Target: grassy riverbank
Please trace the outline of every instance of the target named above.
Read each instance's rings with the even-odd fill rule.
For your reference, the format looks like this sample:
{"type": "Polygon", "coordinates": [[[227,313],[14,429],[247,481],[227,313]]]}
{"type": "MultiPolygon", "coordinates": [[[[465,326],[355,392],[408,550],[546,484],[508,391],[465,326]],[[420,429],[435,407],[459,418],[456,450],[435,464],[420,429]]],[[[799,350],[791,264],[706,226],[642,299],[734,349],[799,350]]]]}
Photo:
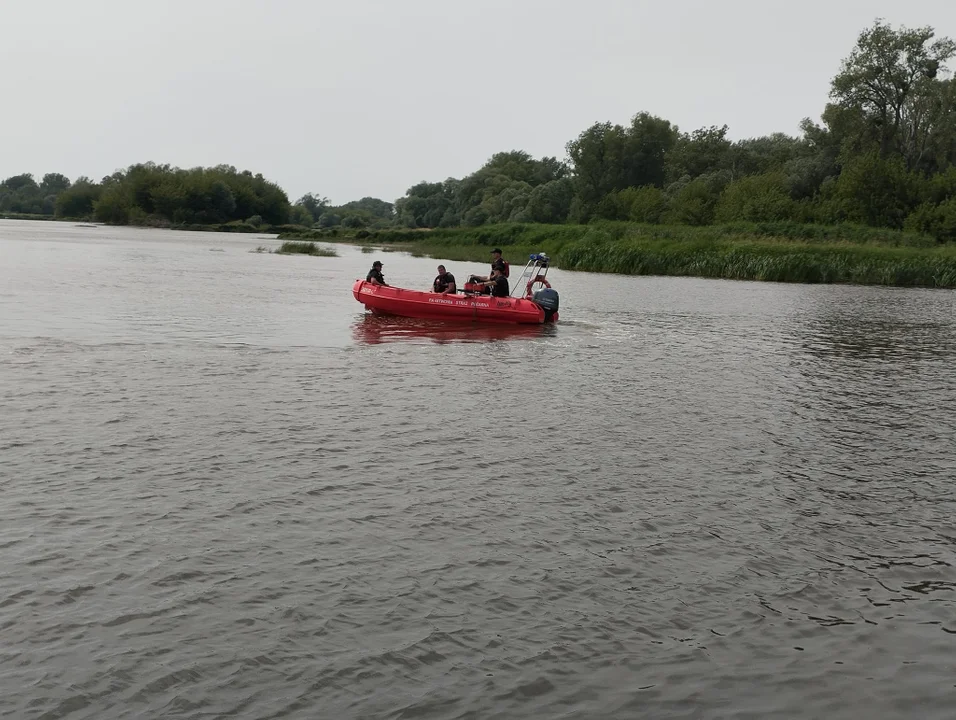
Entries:
{"type": "Polygon", "coordinates": [[[51,221],[55,219],[52,216],[37,214],[26,213],[4,212],[0,214],[0,220],[44,220],[51,221]]]}
{"type": "Polygon", "coordinates": [[[313,231],[287,236],[400,248],[416,255],[463,261],[487,261],[490,247],[501,246],[507,259],[516,267],[532,252],[548,252],[557,268],[572,270],[639,275],[663,275],[806,283],[849,283],[922,287],[956,287],[956,245],[940,245],[927,235],[849,225],[828,226],[787,223],[740,223],[702,227],[647,225],[620,221],[585,225],[510,224],[469,228],[345,232],[313,231]]]}

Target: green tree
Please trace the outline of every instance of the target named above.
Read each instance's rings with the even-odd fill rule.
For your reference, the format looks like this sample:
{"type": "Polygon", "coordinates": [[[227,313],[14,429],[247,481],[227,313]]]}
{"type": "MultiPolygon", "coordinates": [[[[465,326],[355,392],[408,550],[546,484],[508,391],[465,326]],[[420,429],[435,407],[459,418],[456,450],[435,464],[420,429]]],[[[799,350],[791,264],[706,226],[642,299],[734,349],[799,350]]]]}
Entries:
{"type": "Polygon", "coordinates": [[[771,135],[734,142],[727,150],[727,162],[733,178],[737,179],[743,176],[761,174],[779,170],[789,163],[812,156],[813,150],[806,138],[797,138],[781,133],[775,133],[771,135]]]}
{"type": "Polygon", "coordinates": [[[412,187],[407,191],[406,196],[396,201],[395,206],[398,222],[405,227],[416,228],[429,228],[438,227],[446,215],[453,207],[455,200],[456,181],[449,180],[444,183],[434,183],[422,182],[412,187]]]}
{"type": "Polygon", "coordinates": [[[598,205],[595,216],[602,219],[623,221],[628,220],[636,222],[655,224],[660,222],[667,209],[667,200],[663,192],[659,188],[648,185],[637,188],[633,187],[609,193],[598,205]]]}
{"type": "Polygon", "coordinates": [[[787,177],[781,172],[745,177],[730,183],[722,192],[715,208],[715,221],[720,222],[747,221],[754,222],[792,220],[797,215],[795,202],[791,199],[787,184],[787,177]]]}
{"type": "Polygon", "coordinates": [[[0,186],[0,211],[31,214],[45,214],[44,197],[32,174],[21,174],[6,179],[0,186]]]}
{"type": "Polygon", "coordinates": [[[32,174],[28,173],[22,174],[10,177],[5,180],[2,185],[4,189],[10,192],[16,192],[25,190],[30,192],[39,191],[39,187],[34,179],[32,174]]]}
{"type": "Polygon", "coordinates": [[[667,200],[662,190],[653,186],[645,186],[637,188],[631,188],[621,192],[630,194],[625,200],[628,206],[628,219],[635,222],[654,224],[661,222],[667,210],[667,200]]]}
{"type": "Polygon", "coordinates": [[[575,199],[571,218],[577,221],[586,221],[593,215],[602,199],[612,192],[645,185],[661,186],[665,179],[665,170],[669,156],[678,140],[678,130],[667,121],[646,113],[638,113],[627,128],[609,123],[598,123],[587,129],[566,147],[574,172],[575,199]]]}
{"type": "Polygon", "coordinates": [[[61,192],[57,197],[55,205],[55,216],[59,218],[86,218],[92,216],[94,204],[99,198],[101,187],[87,178],[81,177],[67,189],[61,192]]]}
{"type": "Polygon", "coordinates": [[[71,185],[70,180],[65,176],[59,173],[47,173],[43,178],[39,188],[41,193],[45,196],[51,195],[55,196],[68,189],[71,185]]]}
{"type": "Polygon", "coordinates": [[[302,225],[308,227],[312,226],[314,223],[313,215],[304,206],[297,204],[292,206],[290,217],[290,221],[294,224],[302,225]]]}
{"type": "Polygon", "coordinates": [[[928,202],[922,204],[906,219],[905,228],[912,231],[924,233],[934,236],[938,242],[956,242],[956,196],[937,205],[928,202]]]}
{"type": "Polygon", "coordinates": [[[673,182],[685,177],[692,179],[723,170],[729,170],[732,165],[732,142],[726,138],[729,127],[725,125],[720,127],[714,126],[698,129],[689,134],[681,133],[677,139],[673,152],[669,154],[665,176],[673,182]]]}
{"type": "Polygon", "coordinates": [[[99,222],[120,225],[128,224],[130,219],[130,211],[133,207],[128,188],[121,182],[108,184],[104,186],[99,198],[94,202],[93,210],[95,219],[99,222]]]}
{"type": "Polygon", "coordinates": [[[855,136],[874,139],[883,158],[895,154],[903,158],[909,169],[918,167],[928,145],[934,127],[951,108],[940,104],[942,85],[937,79],[946,62],[956,55],[956,43],[946,37],[934,40],[935,32],[931,27],[895,29],[878,19],[872,26],[861,33],[853,50],[843,62],[832,83],[831,96],[838,108],[852,113],[856,120],[855,136]]]}
{"type": "Polygon", "coordinates": [[[136,164],[102,179],[100,193],[95,203],[94,214],[99,221],[117,224],[148,222],[162,220],[178,224],[205,223],[214,224],[242,220],[259,214],[267,224],[280,225],[288,221],[291,207],[284,191],[276,185],[248,171],[239,172],[232,166],[222,165],[209,168],[194,168],[187,170],[152,163],[136,164]]]}
{"type": "Polygon", "coordinates": [[[486,222],[506,222],[516,218],[526,218],[532,216],[527,207],[533,189],[567,178],[569,170],[565,164],[552,157],[546,157],[539,160],[520,150],[494,154],[479,170],[454,184],[452,208],[442,216],[441,224],[446,225],[458,218],[465,224],[482,224],[486,222]]]}
{"type": "Polygon", "coordinates": [[[698,178],[671,190],[673,195],[670,201],[666,217],[667,221],[672,223],[699,226],[711,224],[714,220],[715,214],[715,208],[719,195],[715,188],[714,183],[705,178],[698,178]]]}
{"type": "Polygon", "coordinates": [[[327,198],[319,196],[313,193],[307,193],[296,201],[296,206],[302,206],[311,216],[313,223],[317,221],[331,206],[330,202],[327,198]]]}
{"type": "Polygon", "coordinates": [[[920,198],[921,182],[919,176],[907,170],[902,158],[883,158],[874,150],[861,156],[853,158],[845,164],[834,188],[835,199],[840,203],[849,220],[877,227],[902,228],[907,217],[915,208],[920,198]]]}
{"type": "Polygon", "coordinates": [[[573,196],[573,184],[569,178],[563,177],[547,183],[536,186],[530,192],[527,205],[525,209],[531,222],[556,224],[565,222],[570,212],[571,203],[573,196]]]}
{"type": "Polygon", "coordinates": [[[364,197],[356,201],[351,201],[337,208],[341,212],[350,212],[367,221],[369,218],[390,221],[394,219],[394,207],[392,203],[373,197],[364,197]]]}

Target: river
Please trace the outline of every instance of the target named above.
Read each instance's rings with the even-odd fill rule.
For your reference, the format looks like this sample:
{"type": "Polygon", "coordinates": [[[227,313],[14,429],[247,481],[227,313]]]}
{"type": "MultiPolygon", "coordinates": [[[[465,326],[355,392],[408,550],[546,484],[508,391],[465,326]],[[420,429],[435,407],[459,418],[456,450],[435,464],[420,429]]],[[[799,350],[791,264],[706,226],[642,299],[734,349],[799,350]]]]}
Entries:
{"type": "MultiPolygon", "coordinates": [[[[342,246],[334,258],[256,254],[254,247],[279,245],[266,237],[3,221],[0,232],[0,717],[41,718],[946,718],[956,713],[956,293],[945,291],[615,276],[551,271],[561,298],[561,321],[555,327],[466,329],[366,316],[349,288],[379,258],[389,283],[424,289],[435,274],[436,260],[342,246]]],[[[485,266],[447,262],[459,279],[485,266]]]]}

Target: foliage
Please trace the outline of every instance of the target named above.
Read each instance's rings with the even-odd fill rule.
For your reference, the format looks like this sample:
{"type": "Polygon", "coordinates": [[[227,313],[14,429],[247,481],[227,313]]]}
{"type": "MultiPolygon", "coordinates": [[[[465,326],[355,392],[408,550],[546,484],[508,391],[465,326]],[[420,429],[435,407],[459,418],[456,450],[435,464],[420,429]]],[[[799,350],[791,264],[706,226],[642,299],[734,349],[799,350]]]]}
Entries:
{"type": "Polygon", "coordinates": [[[63,191],[69,187],[69,180],[60,174],[49,174],[45,175],[42,182],[38,184],[31,174],[22,174],[7,178],[0,185],[0,212],[5,213],[46,216],[53,215],[57,196],[63,191]]]}
{"type": "Polygon", "coordinates": [[[594,217],[609,220],[631,220],[636,222],[656,224],[661,221],[667,210],[668,204],[666,196],[659,188],[649,185],[639,187],[632,187],[610,193],[599,203],[594,217]]]}
{"type": "Polygon", "coordinates": [[[55,202],[55,217],[60,218],[68,218],[85,219],[92,216],[94,205],[100,196],[101,190],[100,186],[94,183],[87,178],[82,177],[66,189],[59,193],[55,202]]]}
{"type": "Polygon", "coordinates": [[[956,242],[956,197],[955,197],[937,205],[930,203],[923,203],[907,218],[906,223],[907,230],[920,233],[924,233],[933,237],[940,243],[949,242],[956,242]]]}
{"type": "Polygon", "coordinates": [[[728,169],[732,163],[732,142],[726,138],[729,127],[725,125],[719,128],[715,126],[695,130],[689,134],[680,134],[672,157],[668,165],[668,177],[672,182],[684,177],[696,178],[702,175],[728,169]]]}
{"type": "Polygon", "coordinates": [[[333,248],[327,248],[318,246],[313,242],[306,242],[288,241],[282,243],[279,249],[274,252],[277,254],[302,254],[314,256],[331,257],[337,257],[339,253],[333,248]]]}
{"type": "Polygon", "coordinates": [[[899,157],[884,159],[874,150],[850,160],[844,167],[834,186],[834,197],[840,204],[848,220],[878,227],[902,228],[906,218],[915,207],[918,201],[921,181],[919,177],[906,169],[903,159],[899,157]]]}
{"type": "Polygon", "coordinates": [[[490,247],[501,246],[514,271],[531,252],[549,252],[556,267],[573,270],[658,275],[686,275],[786,282],[851,283],[932,287],[956,287],[956,247],[935,248],[933,239],[920,235],[848,225],[828,227],[793,223],[738,223],[700,227],[649,225],[623,222],[598,222],[585,225],[508,224],[467,228],[446,228],[429,231],[387,230],[369,234],[378,246],[402,248],[411,252],[454,261],[487,262],[490,247]]]}
{"type": "Polygon", "coordinates": [[[929,27],[894,30],[890,25],[879,20],[860,34],[856,46],[844,61],[832,84],[831,96],[839,108],[854,113],[857,121],[850,131],[873,139],[883,159],[893,155],[902,159],[908,169],[920,168],[934,170],[939,161],[925,154],[934,130],[940,122],[953,112],[951,83],[940,78],[946,62],[956,55],[956,43],[946,37],[934,40],[935,32],[929,27]]]}
{"type": "Polygon", "coordinates": [[[660,239],[647,241],[624,240],[602,243],[579,243],[564,247],[558,259],[561,266],[567,269],[647,275],[681,275],[748,280],[813,283],[855,283],[931,287],[956,287],[956,250],[921,250],[867,246],[783,244],[766,241],[762,242],[731,240],[721,242],[660,239]]]}
{"type": "Polygon", "coordinates": [[[302,209],[310,215],[311,219],[310,225],[318,221],[323,214],[328,211],[330,207],[330,201],[326,198],[317,196],[313,193],[308,193],[295,202],[295,206],[302,209]]]}
{"type": "Polygon", "coordinates": [[[714,184],[706,178],[701,177],[671,189],[672,194],[666,217],[669,223],[697,226],[707,225],[713,222],[715,215],[715,208],[719,195],[714,188],[714,184]]]}
{"type": "Polygon", "coordinates": [[[437,227],[441,225],[457,225],[461,221],[455,207],[455,198],[458,182],[451,179],[443,183],[419,183],[408,190],[406,196],[395,202],[398,223],[402,226],[411,228],[426,227],[437,227]]]}
{"type": "Polygon", "coordinates": [[[0,182],[0,212],[33,217],[94,217],[102,222],[187,227],[224,227],[232,231],[275,228],[290,223],[302,237],[378,232],[396,228],[423,230],[490,227],[598,223],[607,230],[606,221],[703,228],[753,223],[783,227],[834,226],[881,238],[883,229],[908,229],[930,242],[954,242],[953,201],[956,196],[956,83],[946,65],[956,56],[956,43],[928,28],[895,28],[879,19],[861,33],[832,80],[830,98],[818,121],[805,118],[796,137],[783,133],[733,140],[727,125],[714,125],[685,132],[667,120],[642,111],[625,124],[594,123],[566,145],[567,158],[535,157],[519,149],[496,153],[474,172],[463,177],[415,184],[393,204],[370,196],[336,206],[323,196],[308,192],[291,205],[281,189],[257,175],[228,166],[184,170],[151,164],[135,165],[95,182],[49,173],[39,182],[25,173],[0,182]]]}
{"type": "Polygon", "coordinates": [[[728,222],[738,220],[757,222],[766,221],[781,221],[793,218],[796,213],[787,185],[787,177],[781,172],[759,175],[751,175],[732,182],[725,188],[716,205],[715,218],[717,222],[728,222]]]}
{"type": "Polygon", "coordinates": [[[627,127],[602,122],[593,125],[568,144],[567,151],[572,163],[576,203],[571,218],[576,221],[586,221],[595,214],[600,203],[608,194],[628,188],[648,185],[660,187],[664,183],[669,153],[678,141],[678,131],[670,122],[646,113],[638,113],[627,127]]]}

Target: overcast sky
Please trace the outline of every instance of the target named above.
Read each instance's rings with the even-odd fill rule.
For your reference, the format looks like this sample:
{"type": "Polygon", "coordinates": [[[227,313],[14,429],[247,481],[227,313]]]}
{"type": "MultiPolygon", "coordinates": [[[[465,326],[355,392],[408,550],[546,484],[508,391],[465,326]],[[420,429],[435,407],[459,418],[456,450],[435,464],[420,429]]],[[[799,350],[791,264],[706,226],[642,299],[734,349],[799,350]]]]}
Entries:
{"type": "Polygon", "coordinates": [[[565,156],[564,145],[597,120],[625,123],[640,110],[661,115],[685,130],[727,123],[734,140],[781,131],[796,134],[802,117],[818,117],[827,101],[829,82],[861,31],[879,16],[894,24],[934,26],[940,35],[956,36],[956,0],[742,0],[666,2],[659,0],[102,0],[0,0],[0,178],[24,172],[100,177],[137,162],[153,161],[187,167],[225,163],[259,172],[282,186],[294,200],[309,190],[339,203],[369,195],[393,201],[415,182],[465,176],[498,151],[521,149],[535,155],[565,156]]]}

